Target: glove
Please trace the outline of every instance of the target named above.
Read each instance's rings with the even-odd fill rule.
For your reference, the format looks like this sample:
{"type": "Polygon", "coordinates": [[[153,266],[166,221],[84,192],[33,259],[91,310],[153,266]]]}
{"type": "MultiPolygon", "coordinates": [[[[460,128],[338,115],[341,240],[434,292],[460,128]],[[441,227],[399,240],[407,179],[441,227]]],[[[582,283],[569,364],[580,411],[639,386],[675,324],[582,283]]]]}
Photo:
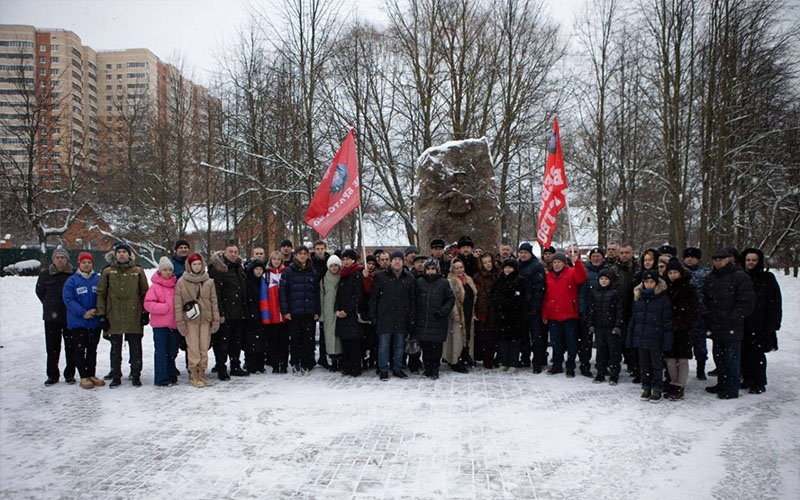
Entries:
{"type": "Polygon", "coordinates": [[[616,336],[620,336],[622,335],[622,331],[621,328],[617,327],[614,327],[612,330],[612,334],[616,336]]]}
{"type": "Polygon", "coordinates": [[[150,319],[150,315],[149,312],[143,311],[141,316],[140,323],[141,321],[141,326],[145,326],[149,324],[150,319]]]}
{"type": "Polygon", "coordinates": [[[108,331],[110,328],[110,323],[107,317],[105,316],[99,316],[97,317],[99,325],[99,328],[104,331],[108,331]]]}
{"type": "Polygon", "coordinates": [[[588,330],[589,334],[593,334],[592,335],[595,333],[595,329],[592,325],[588,330]]]}

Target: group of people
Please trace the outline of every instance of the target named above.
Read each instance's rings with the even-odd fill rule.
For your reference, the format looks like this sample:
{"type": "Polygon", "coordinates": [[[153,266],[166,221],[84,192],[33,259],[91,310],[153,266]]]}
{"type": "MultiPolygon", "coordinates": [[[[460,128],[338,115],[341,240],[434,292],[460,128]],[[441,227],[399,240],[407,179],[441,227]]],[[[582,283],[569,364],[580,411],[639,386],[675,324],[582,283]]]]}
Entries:
{"type": "Polygon", "coordinates": [[[516,256],[505,242],[496,255],[484,251],[465,235],[449,248],[441,237],[431,241],[429,256],[412,247],[392,252],[377,250],[364,259],[353,248],[329,253],[325,241],[295,248],[289,239],[268,256],[262,247],[254,248],[250,260],[242,260],[235,240],[210,255],[208,262],[184,240],[177,241],[173,258],[162,257],[150,284],[128,245],[118,242],[107,256],[108,266],[97,274],[91,254],[81,253],[74,274],[64,249],[54,251],[51,265],[41,273],[35,290],[43,304],[47,351],[47,386],[58,382],[61,339],[67,348],[66,382],[75,383],[75,369],[80,373],[80,386],[86,389],[106,385],[95,373],[97,347],[101,335],[111,342],[110,371],[105,377],[113,388],[122,384],[122,340],[129,342],[131,384],[141,386],[143,327],[149,323],[154,330],[154,384],[167,387],[178,382],[176,359],[182,348],[191,386],[212,386],[207,374],[209,348],[214,350],[216,377],[222,381],[267,371],[306,375],[317,365],[353,378],[373,368],[381,379],[409,377],[405,370],[437,380],[442,362],[460,374],[477,366],[512,373],[524,368],[574,378],[578,372],[598,383],[619,384],[623,358],[633,382],[642,384],[642,401],[682,400],[689,373],[689,359],[696,358],[697,379],[706,380],[707,338],[712,338],[717,383],[705,389],[723,399],[737,398],[742,387],[757,395],[766,391],[766,353],[776,349],[782,314],[780,289],[774,275],[765,269],[764,254],[758,249],[722,248],[712,255],[713,269],[702,268],[700,248],[685,248],[680,259],[675,246],[645,249],[637,263],[630,243],[590,249],[585,264],[576,246],[560,253],[553,247],[542,248],[540,262],[529,242],[520,244],[516,256]],[[317,327],[319,331],[319,357],[315,356],[317,327]],[[593,347],[596,351],[594,373],[591,365],[593,347]]]}

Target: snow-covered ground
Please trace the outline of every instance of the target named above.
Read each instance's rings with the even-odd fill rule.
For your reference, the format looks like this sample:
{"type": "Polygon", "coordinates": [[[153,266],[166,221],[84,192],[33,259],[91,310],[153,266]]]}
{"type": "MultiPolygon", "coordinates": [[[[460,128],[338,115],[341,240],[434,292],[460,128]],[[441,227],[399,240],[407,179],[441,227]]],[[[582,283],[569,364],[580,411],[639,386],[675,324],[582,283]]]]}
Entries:
{"type": "MultiPolygon", "coordinates": [[[[238,379],[201,390],[188,386],[185,371],[177,388],[152,387],[152,340],[149,328],[145,335],[144,387],[99,388],[88,391],[61,383],[45,389],[43,324],[34,291],[35,278],[0,278],[0,498],[236,498],[314,498],[438,498],[739,499],[800,498],[800,310],[800,281],[779,276],[784,295],[784,329],[779,335],[780,351],[769,354],[769,384],[767,393],[724,402],[710,397],[692,375],[684,402],[641,403],[638,389],[626,375],[619,386],[595,385],[585,378],[568,379],[525,372],[513,375],[477,369],[465,376],[444,370],[436,383],[418,376],[381,383],[374,375],[352,379],[316,370],[306,379],[271,374],[238,379]]],[[[98,375],[108,371],[109,342],[100,341],[98,375]]]]}

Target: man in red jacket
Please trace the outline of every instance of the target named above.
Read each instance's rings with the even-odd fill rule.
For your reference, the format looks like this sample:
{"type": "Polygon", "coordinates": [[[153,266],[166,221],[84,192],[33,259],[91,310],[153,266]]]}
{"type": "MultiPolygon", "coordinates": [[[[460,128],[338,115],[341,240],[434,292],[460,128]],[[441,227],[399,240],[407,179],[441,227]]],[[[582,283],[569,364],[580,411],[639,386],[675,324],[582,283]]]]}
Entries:
{"type": "Polygon", "coordinates": [[[575,376],[575,361],[577,350],[577,322],[579,317],[578,296],[580,285],[586,281],[587,274],[578,253],[573,251],[572,256],[574,267],[568,267],[568,257],[562,253],[558,253],[553,256],[552,264],[553,270],[546,272],[547,283],[542,308],[542,320],[548,327],[551,343],[553,347],[552,367],[547,373],[551,375],[562,373],[562,366],[565,343],[567,348],[566,376],[571,378],[575,376]]]}

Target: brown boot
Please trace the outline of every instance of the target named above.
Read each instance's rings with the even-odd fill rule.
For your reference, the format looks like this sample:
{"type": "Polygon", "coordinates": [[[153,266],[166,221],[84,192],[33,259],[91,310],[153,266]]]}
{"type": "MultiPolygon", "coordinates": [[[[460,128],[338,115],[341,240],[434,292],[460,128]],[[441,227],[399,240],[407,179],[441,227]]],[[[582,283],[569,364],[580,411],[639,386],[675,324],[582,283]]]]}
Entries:
{"type": "Polygon", "coordinates": [[[204,387],[209,387],[213,386],[213,382],[206,377],[205,370],[201,368],[198,369],[198,374],[202,383],[206,386],[204,387]]]}
{"type": "Polygon", "coordinates": [[[199,375],[199,371],[197,369],[193,369],[190,373],[190,385],[196,388],[201,388],[205,387],[205,385],[201,380],[199,375]]]}
{"type": "Polygon", "coordinates": [[[103,380],[93,376],[88,379],[92,382],[95,387],[101,387],[106,385],[104,381],[103,380]]]}
{"type": "Polygon", "coordinates": [[[81,378],[79,384],[81,388],[86,389],[93,389],[95,386],[90,379],[91,378],[81,378]]]}

